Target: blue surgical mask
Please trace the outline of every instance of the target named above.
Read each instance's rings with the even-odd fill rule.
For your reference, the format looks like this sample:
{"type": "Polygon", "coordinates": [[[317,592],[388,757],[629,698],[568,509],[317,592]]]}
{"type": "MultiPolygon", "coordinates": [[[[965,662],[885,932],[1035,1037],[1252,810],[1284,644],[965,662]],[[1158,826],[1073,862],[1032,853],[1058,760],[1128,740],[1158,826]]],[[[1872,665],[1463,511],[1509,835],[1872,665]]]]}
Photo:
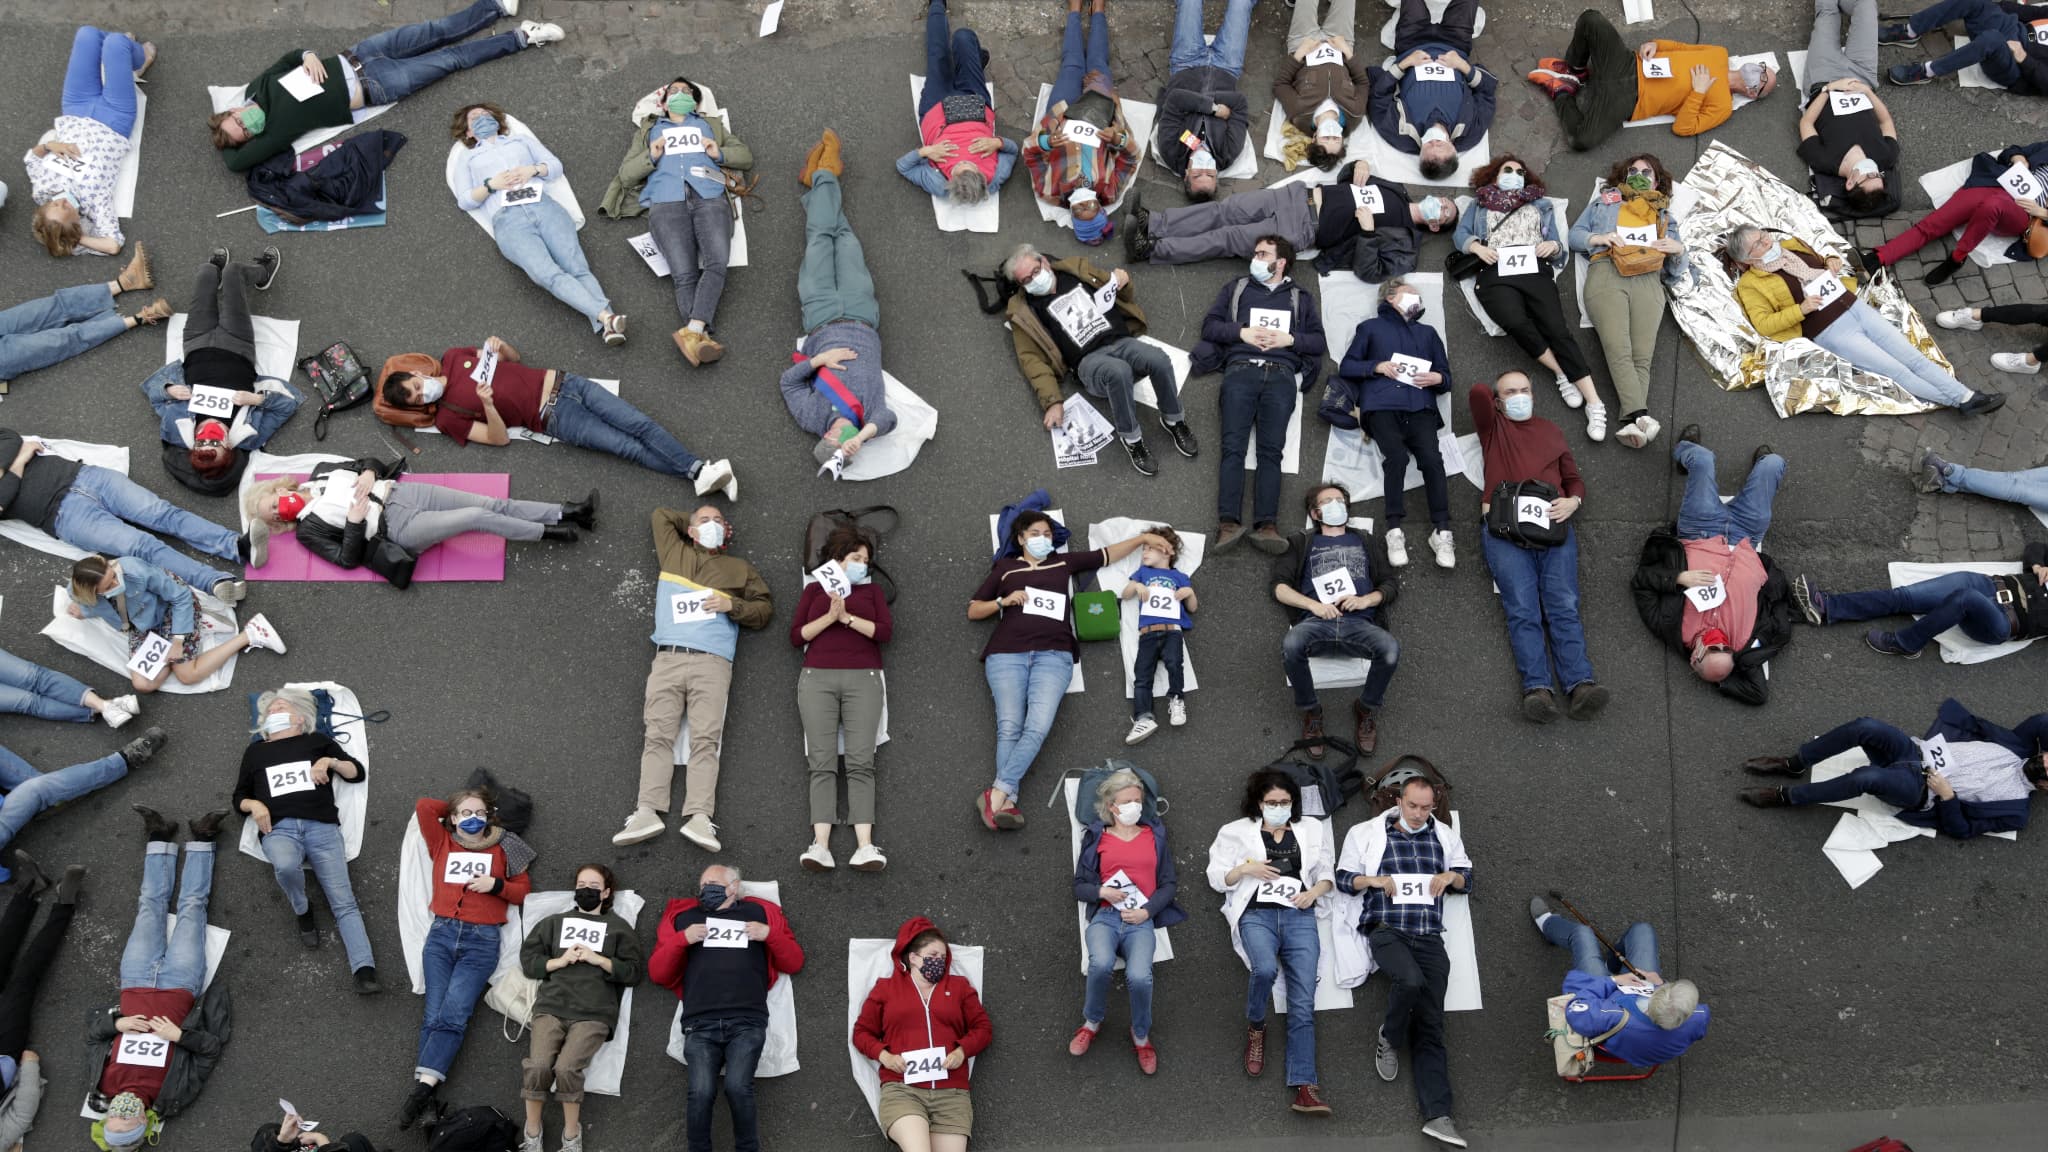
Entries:
{"type": "Polygon", "coordinates": [[[445,390],[445,383],[441,378],[421,378],[420,385],[422,403],[435,403],[440,399],[445,390]]]}
{"type": "Polygon", "coordinates": [[[470,127],[471,134],[478,142],[495,136],[500,132],[500,122],[492,115],[486,113],[472,120],[470,127]]]}
{"type": "Polygon", "coordinates": [[[289,713],[280,712],[267,714],[263,719],[262,724],[263,731],[267,734],[280,734],[289,730],[297,723],[297,719],[289,713]]]}
{"type": "Polygon", "coordinates": [[[112,587],[101,594],[103,598],[111,598],[120,596],[125,593],[125,582],[117,575],[116,582],[112,587]]]}
{"type": "Polygon", "coordinates": [[[1525,421],[1533,417],[1533,396],[1529,394],[1518,394],[1504,398],[1503,403],[1504,412],[1509,419],[1518,422],[1525,421]]]}
{"type": "Polygon", "coordinates": [[[857,561],[848,561],[843,566],[848,580],[855,584],[862,584],[867,582],[869,578],[869,567],[866,563],[857,561]]]}
{"type": "Polygon", "coordinates": [[[1024,545],[1025,551],[1034,559],[1042,560],[1051,554],[1055,547],[1054,542],[1050,536],[1034,536],[1026,538],[1024,545]]]}
{"type": "Polygon", "coordinates": [[[697,542],[703,547],[714,550],[721,548],[725,542],[725,528],[723,523],[714,520],[701,523],[696,527],[697,542]]]}
{"type": "Polygon", "coordinates": [[[1286,824],[1292,815],[1292,807],[1290,803],[1266,804],[1261,806],[1262,816],[1266,824],[1270,826],[1278,826],[1286,824]]]}
{"type": "Polygon", "coordinates": [[[1505,171],[1498,174],[1496,180],[1497,187],[1503,191],[1510,192],[1515,192],[1523,189],[1525,182],[1524,176],[1520,172],[1510,171],[1505,171]]]}
{"type": "Polygon", "coordinates": [[[67,189],[55,193],[51,198],[51,203],[62,202],[71,204],[75,209],[82,207],[76,195],[67,189]]]}
{"type": "Polygon", "coordinates": [[[728,890],[725,885],[716,883],[706,883],[701,886],[698,894],[700,903],[707,909],[716,910],[724,905],[728,896],[728,890]]]}
{"type": "Polygon", "coordinates": [[[469,816],[458,821],[456,827],[465,834],[472,836],[480,835],[488,826],[488,820],[480,816],[469,816]]]}
{"type": "Polygon", "coordinates": [[[1259,283],[1263,283],[1271,276],[1272,270],[1271,264],[1263,259],[1253,258],[1249,263],[1249,272],[1252,278],[1259,283]]]}
{"type": "Polygon", "coordinates": [[[1434,197],[1429,197],[1424,199],[1420,206],[1420,213],[1424,223],[1433,225],[1441,222],[1443,214],[1441,201],[1434,197]]]}

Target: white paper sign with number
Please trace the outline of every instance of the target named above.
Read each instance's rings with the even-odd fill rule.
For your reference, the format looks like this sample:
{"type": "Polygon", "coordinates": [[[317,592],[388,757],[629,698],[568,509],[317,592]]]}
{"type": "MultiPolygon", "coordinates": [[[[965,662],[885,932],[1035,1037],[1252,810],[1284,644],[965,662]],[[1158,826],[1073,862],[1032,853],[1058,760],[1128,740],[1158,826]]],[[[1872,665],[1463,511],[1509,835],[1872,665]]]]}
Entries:
{"type": "Polygon", "coordinates": [[[1435,62],[1429,62],[1417,65],[1414,71],[1415,78],[1419,81],[1449,82],[1455,79],[1455,72],[1450,66],[1435,62]]]}
{"type": "Polygon", "coordinates": [[[1067,595],[1059,591],[1031,588],[1025,590],[1027,596],[1022,606],[1025,614],[1039,616],[1059,620],[1065,620],[1067,595]]]}
{"type": "Polygon", "coordinates": [[[1342,55],[1334,44],[1324,41],[1311,51],[1304,61],[1304,67],[1314,67],[1329,64],[1342,63],[1342,55]]]}
{"type": "Polygon", "coordinates": [[[715,615],[706,605],[713,592],[709,590],[689,590],[676,593],[671,600],[671,623],[684,624],[708,620],[715,615]]]}
{"type": "Polygon", "coordinates": [[[1944,735],[1937,734],[1922,742],[1923,766],[1926,772],[1946,774],[1952,766],[1952,756],[1944,735]]]}
{"type": "Polygon", "coordinates": [[[907,1084],[919,1084],[943,1081],[948,1074],[944,1066],[947,1053],[945,1047],[932,1047],[910,1051],[903,1055],[904,1063],[903,1081],[907,1084]]]}
{"type": "Polygon", "coordinates": [[[273,798],[313,790],[315,786],[312,774],[311,761],[300,760],[268,767],[265,771],[268,794],[273,798]]]}
{"type": "Polygon", "coordinates": [[[1817,278],[1808,284],[1808,296],[1818,304],[1817,310],[1825,309],[1845,294],[1847,290],[1839,278],[1831,273],[1817,278]]]}
{"type": "Polygon", "coordinates": [[[1350,184],[1349,188],[1354,201],[1354,208],[1363,210],[1373,214],[1378,214],[1384,211],[1384,201],[1382,191],[1377,185],[1366,185],[1350,184]]]}
{"type": "Polygon", "coordinates": [[[1673,75],[1671,59],[1667,57],[1652,57],[1643,61],[1642,70],[1644,77],[1651,79],[1669,79],[1673,75]]]}
{"type": "Polygon", "coordinates": [[[699,128],[687,126],[678,126],[665,129],[663,133],[664,154],[683,152],[705,152],[704,132],[699,128]]]}
{"type": "Polygon", "coordinates": [[[146,680],[153,680],[162,672],[169,657],[171,644],[169,640],[153,631],[148,633],[126,664],[127,669],[146,680]]]}
{"type": "Polygon", "coordinates": [[[830,560],[816,569],[811,574],[828,596],[843,598],[851,595],[853,585],[844,568],[838,560],[830,560]]]}
{"type": "Polygon", "coordinates": [[[170,1041],[157,1035],[146,1033],[121,1033],[114,1057],[117,1063],[153,1067],[166,1067],[172,1045],[170,1041]]]}
{"type": "Polygon", "coordinates": [[[1095,291],[1093,298],[1098,314],[1106,316],[1115,308],[1118,292],[1118,282],[1113,274],[1100,288],[1095,291]]]}
{"type": "Polygon", "coordinates": [[[472,379],[476,384],[487,386],[492,383],[496,369],[499,363],[500,356],[496,348],[488,345],[479,349],[478,358],[470,373],[472,379]]]}
{"type": "Polygon", "coordinates": [[[2027,168],[2018,166],[2009,168],[1999,179],[1999,184],[2004,187],[2016,198],[2024,200],[2038,200],[2041,195],[2041,187],[2027,168]]]}
{"type": "Polygon", "coordinates": [[[1138,891],[1135,884],[1123,869],[1119,869],[1106,881],[1106,885],[1130,893],[1114,906],[1120,911],[1136,909],[1144,906],[1144,898],[1138,891]]]}
{"type": "Polygon", "coordinates": [[[1291,906],[1304,889],[1302,881],[1296,878],[1285,876],[1279,876],[1269,880],[1258,881],[1256,892],[1256,902],[1269,904],[1291,906]]]}
{"type": "Polygon", "coordinates": [[[1517,521],[1533,524],[1540,528],[1550,528],[1551,520],[1549,510],[1549,502],[1540,497],[1528,496],[1519,496],[1517,500],[1516,511],[1517,521]]]}
{"type": "Polygon", "coordinates": [[[1312,584],[1319,602],[1335,605],[1342,600],[1357,595],[1355,583],[1348,568],[1338,568],[1312,577],[1312,584]]]}
{"type": "Polygon", "coordinates": [[[1270,331],[1286,334],[1291,333],[1291,309],[1254,308],[1249,309],[1249,326],[1255,330],[1270,331]]]}
{"type": "Polygon", "coordinates": [[[1717,574],[1711,584],[1685,588],[1685,595],[1701,613],[1720,606],[1727,600],[1727,592],[1724,580],[1717,574]]]}
{"type": "Polygon", "coordinates": [[[1088,148],[1099,148],[1101,144],[1100,129],[1094,125],[1084,121],[1067,120],[1062,122],[1060,130],[1071,142],[1088,148]]]}
{"type": "Polygon", "coordinates": [[[1436,898],[1431,891],[1434,877],[1428,874],[1396,874],[1389,877],[1392,882],[1391,898],[1395,904],[1435,904],[1436,898]]]}
{"type": "Polygon", "coordinates": [[[745,948],[751,942],[747,930],[747,922],[725,918],[711,917],[705,920],[706,934],[702,943],[707,947],[726,948],[745,948]]]}
{"type": "Polygon", "coordinates": [[[1414,384],[1419,375],[1432,371],[1431,362],[1423,358],[1403,353],[1395,353],[1389,358],[1395,369],[1396,377],[1406,383],[1414,384]]]}
{"type": "Polygon", "coordinates": [[[1872,107],[1870,99],[1860,92],[1836,91],[1831,94],[1830,101],[1833,113],[1839,116],[1871,111],[1872,107]]]}
{"type": "Polygon", "coordinates": [[[1617,235],[1622,246],[1649,247],[1657,238],[1657,232],[1654,225],[1624,226],[1617,228],[1617,235]]]}
{"type": "Polygon", "coordinates": [[[564,952],[573,947],[582,946],[594,952],[602,952],[608,933],[608,925],[605,921],[566,917],[561,921],[556,948],[564,952]]]}
{"type": "Polygon", "coordinates": [[[443,882],[453,884],[466,884],[473,879],[490,876],[492,872],[492,856],[487,853],[456,851],[448,853],[444,867],[443,882]]]}
{"type": "Polygon", "coordinates": [[[1509,245],[1499,249],[1497,254],[1498,260],[1496,268],[1497,276],[1522,275],[1534,273],[1539,265],[1534,245],[1509,245]]]}
{"type": "Polygon", "coordinates": [[[1148,586],[1142,614],[1148,617],[1161,617],[1178,620],[1180,614],[1179,601],[1176,596],[1176,589],[1162,586],[1148,586]]]}
{"type": "Polygon", "coordinates": [[[234,390],[204,385],[192,388],[188,408],[195,415],[232,419],[236,407],[234,390]]]}
{"type": "Polygon", "coordinates": [[[539,202],[543,194],[543,186],[537,183],[529,182],[527,184],[507,189],[502,193],[504,205],[508,207],[539,202]]]}

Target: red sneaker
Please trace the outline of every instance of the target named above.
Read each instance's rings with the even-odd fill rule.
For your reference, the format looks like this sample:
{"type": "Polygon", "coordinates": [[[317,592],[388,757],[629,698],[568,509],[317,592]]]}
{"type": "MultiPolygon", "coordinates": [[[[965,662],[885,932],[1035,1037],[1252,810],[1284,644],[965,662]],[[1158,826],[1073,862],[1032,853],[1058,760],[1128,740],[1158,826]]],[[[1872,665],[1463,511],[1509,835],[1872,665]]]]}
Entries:
{"type": "Polygon", "coordinates": [[[994,827],[999,830],[1014,831],[1023,828],[1026,822],[1025,814],[1012,802],[1003,808],[994,812],[992,816],[994,827]]]}
{"type": "Polygon", "coordinates": [[[1148,1076],[1156,1074],[1158,1067],[1158,1059],[1156,1048],[1148,1041],[1134,1042],[1134,1050],[1141,1072],[1148,1076]]]}
{"type": "Polygon", "coordinates": [[[1262,1073],[1265,1062],[1264,1048],[1265,1032],[1263,1027],[1258,1025],[1248,1025],[1244,1057],[1245,1070],[1249,1076],[1256,1077],[1262,1073]]]}
{"type": "Polygon", "coordinates": [[[1527,74],[1527,78],[1553,98],[1575,93],[1580,86],[1580,78],[1568,72],[1558,71],[1547,68],[1539,68],[1527,74]]]}
{"type": "Polygon", "coordinates": [[[1080,1057],[1088,1051],[1096,1034],[1096,1030],[1084,1025],[1077,1028],[1068,1046],[1068,1051],[1071,1056],[1080,1057]]]}

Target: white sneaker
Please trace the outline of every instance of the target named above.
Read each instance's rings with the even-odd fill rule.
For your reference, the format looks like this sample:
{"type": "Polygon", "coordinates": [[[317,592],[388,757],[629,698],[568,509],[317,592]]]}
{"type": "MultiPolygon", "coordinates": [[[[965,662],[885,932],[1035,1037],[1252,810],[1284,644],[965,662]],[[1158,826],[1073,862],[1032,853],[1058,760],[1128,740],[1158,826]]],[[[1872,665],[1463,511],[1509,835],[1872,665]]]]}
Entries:
{"type": "Polygon", "coordinates": [[[218,582],[210,589],[211,595],[227,603],[237,603],[243,601],[247,594],[246,580],[226,579],[218,582]]]}
{"type": "Polygon", "coordinates": [[[118,729],[130,720],[139,715],[139,702],[137,696],[131,694],[107,700],[100,716],[110,729],[118,729]]]}
{"type": "Polygon", "coordinates": [[[1401,528],[1389,528],[1385,535],[1385,544],[1389,564],[1396,568],[1405,567],[1409,562],[1404,533],[1401,528]]]}
{"type": "Polygon", "coordinates": [[[2041,369],[2039,361],[2029,362],[2028,353],[1995,353],[1990,357],[1993,367],[2003,372],[2025,374],[2038,374],[2041,369]]]}
{"type": "Polygon", "coordinates": [[[1661,424],[1653,417],[1646,413],[1636,418],[1635,426],[1641,430],[1643,440],[1645,444],[1654,440],[1661,431],[1661,424]]]}
{"type": "Polygon", "coordinates": [[[1150,716],[1145,716],[1135,720],[1125,739],[1126,745],[1136,745],[1155,733],[1159,726],[1156,720],[1150,716]]]}
{"type": "Polygon", "coordinates": [[[716,853],[721,850],[722,844],[715,835],[716,827],[706,816],[699,814],[691,817],[679,829],[680,835],[708,851],[716,853]]]}
{"type": "Polygon", "coordinates": [[[836,862],[830,851],[826,846],[814,842],[801,854],[800,863],[806,869],[813,872],[821,872],[833,870],[836,866],[836,862]]]}
{"type": "Polygon", "coordinates": [[[1184,698],[1174,697],[1168,700],[1169,722],[1171,726],[1184,726],[1187,722],[1187,710],[1184,698]]]}
{"type": "Polygon", "coordinates": [[[625,846],[641,843],[656,837],[664,830],[663,816],[650,808],[638,808],[627,818],[621,831],[612,836],[612,843],[616,846],[625,846]]]}
{"type": "Polygon", "coordinates": [[[1578,409],[1584,404],[1584,396],[1573,381],[1561,375],[1556,378],[1556,384],[1562,398],[1569,408],[1578,409]]]}
{"type": "Polygon", "coordinates": [[[857,848],[849,862],[851,867],[857,870],[873,872],[883,870],[887,865],[887,856],[877,847],[871,844],[857,848]]]}
{"type": "Polygon", "coordinates": [[[261,613],[251,617],[244,627],[243,632],[251,648],[264,648],[282,655],[286,653],[286,646],[277,632],[261,613]]]}
{"type": "Polygon", "coordinates": [[[1447,570],[1455,568],[1455,554],[1453,536],[1449,529],[1431,531],[1426,541],[1433,552],[1437,566],[1447,570]]]}
{"type": "Polygon", "coordinates": [[[1974,315],[1973,309],[1944,310],[1937,314],[1936,321],[1941,327],[1950,329],[1981,330],[1983,322],[1974,315]]]}
{"type": "Polygon", "coordinates": [[[1584,410],[1586,417],[1588,438],[1594,442],[1605,441],[1608,429],[1607,410],[1603,405],[1587,405],[1584,410]]]}
{"type": "Polygon", "coordinates": [[[527,21],[521,24],[520,31],[525,35],[527,47],[532,47],[565,40],[566,32],[558,24],[527,21]]]}
{"type": "Polygon", "coordinates": [[[543,1133],[535,1132],[527,1132],[522,1129],[522,1141],[518,1152],[544,1152],[543,1133]]]}
{"type": "Polygon", "coordinates": [[[695,492],[700,497],[722,488],[726,488],[728,498],[737,499],[737,483],[729,460],[721,459],[703,463],[694,481],[695,492]]]}

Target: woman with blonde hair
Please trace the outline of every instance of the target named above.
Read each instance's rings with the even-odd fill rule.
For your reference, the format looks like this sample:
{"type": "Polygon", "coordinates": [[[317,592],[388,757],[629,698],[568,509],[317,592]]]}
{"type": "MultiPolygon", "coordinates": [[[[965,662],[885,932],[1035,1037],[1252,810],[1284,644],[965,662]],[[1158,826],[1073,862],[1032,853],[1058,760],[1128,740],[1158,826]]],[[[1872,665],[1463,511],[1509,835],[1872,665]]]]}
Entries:
{"type": "Polygon", "coordinates": [[[155,45],[137,42],[127,34],[88,26],[77,29],[63,82],[60,116],[24,158],[33,202],[32,233],[52,257],[67,257],[81,250],[103,255],[117,254],[125,243],[116,206],[120,170],[130,150],[129,138],[139,114],[136,80],[156,59],[155,45]]]}
{"type": "Polygon", "coordinates": [[[201,651],[195,596],[185,582],[136,556],[108,557],[94,553],[75,562],[70,573],[70,603],[66,610],[76,619],[99,619],[125,634],[130,657],[139,652],[152,634],[170,641],[169,649],[153,676],[130,669],[131,684],[139,694],[154,693],[171,677],[186,686],[204,682],[244,648],[264,648],[284,655],[286,646],[262,613],[252,616],[236,636],[201,651]]]}

